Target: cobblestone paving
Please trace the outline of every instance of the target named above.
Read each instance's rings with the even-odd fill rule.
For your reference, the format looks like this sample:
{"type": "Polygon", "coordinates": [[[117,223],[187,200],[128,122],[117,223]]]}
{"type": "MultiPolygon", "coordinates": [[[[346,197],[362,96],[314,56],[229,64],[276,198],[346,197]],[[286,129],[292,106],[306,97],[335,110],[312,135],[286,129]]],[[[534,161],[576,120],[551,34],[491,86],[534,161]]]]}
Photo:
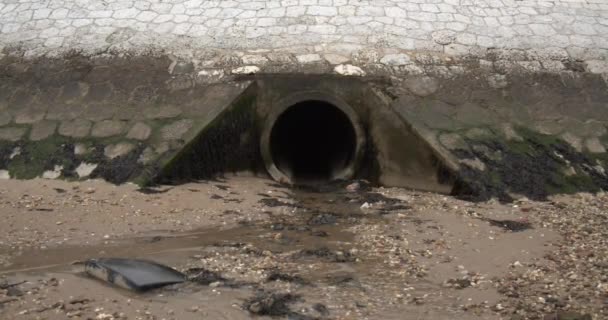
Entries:
{"type": "MultiPolygon", "coordinates": [[[[108,0],[97,1],[83,0],[2,0],[0,4],[0,47],[18,47],[25,50],[28,56],[63,53],[72,49],[78,49],[90,54],[127,51],[174,51],[212,48],[248,51],[255,50],[286,50],[302,54],[297,59],[300,63],[312,62],[323,59],[317,53],[326,54],[323,58],[330,62],[341,63],[342,57],[367,47],[403,50],[441,52],[450,55],[462,55],[486,48],[529,49],[542,51],[557,58],[564,57],[586,60],[605,60],[608,56],[608,0],[421,0],[274,0],[262,1],[240,0],[144,0],[140,1],[108,0]]],[[[384,64],[404,64],[402,57],[389,55],[384,58],[384,64]]],[[[243,63],[260,64],[245,57],[243,63]]]]}

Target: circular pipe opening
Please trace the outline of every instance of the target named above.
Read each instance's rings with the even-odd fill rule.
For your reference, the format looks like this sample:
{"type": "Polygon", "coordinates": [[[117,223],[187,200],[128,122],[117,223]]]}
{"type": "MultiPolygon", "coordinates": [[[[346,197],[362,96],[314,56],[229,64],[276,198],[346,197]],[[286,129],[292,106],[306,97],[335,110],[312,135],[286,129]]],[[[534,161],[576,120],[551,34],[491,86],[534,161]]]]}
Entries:
{"type": "Polygon", "coordinates": [[[280,108],[276,114],[271,116],[262,136],[262,153],[269,173],[276,180],[284,183],[297,184],[314,184],[330,182],[336,180],[352,178],[355,172],[355,168],[361,153],[361,148],[363,137],[355,112],[347,106],[337,101],[330,102],[324,99],[311,99],[294,102],[280,108]]]}

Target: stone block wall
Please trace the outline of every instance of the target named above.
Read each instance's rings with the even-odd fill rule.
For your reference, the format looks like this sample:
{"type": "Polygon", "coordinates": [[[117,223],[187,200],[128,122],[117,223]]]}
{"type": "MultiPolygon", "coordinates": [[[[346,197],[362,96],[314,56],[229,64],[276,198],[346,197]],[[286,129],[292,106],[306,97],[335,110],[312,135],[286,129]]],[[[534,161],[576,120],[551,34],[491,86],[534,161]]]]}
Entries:
{"type": "Polygon", "coordinates": [[[568,192],[606,190],[608,183],[606,172],[608,164],[608,136],[606,128],[608,124],[608,88],[601,76],[577,72],[543,73],[514,72],[506,74],[471,73],[441,80],[427,76],[407,78],[391,89],[396,96],[392,105],[405,119],[457,169],[462,185],[456,185],[454,191],[470,198],[483,199],[494,197],[506,200],[521,196],[537,199],[544,199],[551,194],[568,192]]]}
{"type": "MultiPolygon", "coordinates": [[[[279,77],[310,77],[309,83],[319,84],[354,105],[367,105],[360,110],[366,119],[392,118],[391,126],[411,133],[428,148],[449,173],[452,192],[475,199],[497,198],[508,200],[521,195],[538,199],[557,192],[594,191],[607,188],[608,144],[608,83],[604,74],[578,67],[578,61],[565,57],[544,60],[516,51],[487,51],[483,57],[468,55],[457,57],[421,52],[395,54],[389,58],[370,49],[347,61],[316,60],[299,62],[296,56],[286,53],[283,60],[272,61],[273,53],[260,53],[262,64],[245,66],[242,58],[232,60],[220,55],[214,56],[214,68],[197,55],[187,59],[164,55],[119,56],[113,55],[86,56],[78,54],[56,58],[27,59],[17,54],[4,55],[0,64],[0,178],[32,178],[37,177],[79,179],[100,177],[116,183],[159,179],[171,167],[180,169],[182,179],[191,173],[176,161],[194,146],[205,146],[209,157],[195,158],[208,169],[205,175],[224,170],[260,169],[256,153],[260,122],[269,103],[289,91],[285,84],[298,84],[293,80],[282,82],[279,77]],[[208,128],[240,128],[239,139],[228,143],[216,131],[209,140],[208,128]],[[241,151],[251,158],[248,165],[222,165],[241,151]],[[363,87],[349,91],[332,84],[355,80],[363,87]],[[239,108],[256,112],[250,116],[233,111],[239,108]],[[560,68],[546,69],[552,62],[559,62],[560,68]],[[314,80],[329,75],[333,80],[326,82],[314,80]]],[[[385,174],[382,183],[399,186],[399,175],[416,170],[406,168],[407,157],[397,157],[385,163],[398,175],[385,174]]],[[[395,141],[383,144],[382,156],[395,155],[411,146],[395,141]]],[[[374,120],[376,128],[390,127],[386,120],[374,120]]],[[[444,178],[436,171],[435,182],[444,178]]]]}
{"type": "Polygon", "coordinates": [[[248,86],[248,82],[208,85],[197,85],[185,66],[173,66],[173,73],[167,72],[172,62],[165,58],[123,58],[91,60],[76,56],[72,59],[42,59],[34,61],[7,58],[0,60],[0,176],[13,178],[58,177],[73,179],[99,177],[118,183],[138,178],[145,166],[154,164],[168,155],[178,151],[208,120],[216,116],[248,86]]]}

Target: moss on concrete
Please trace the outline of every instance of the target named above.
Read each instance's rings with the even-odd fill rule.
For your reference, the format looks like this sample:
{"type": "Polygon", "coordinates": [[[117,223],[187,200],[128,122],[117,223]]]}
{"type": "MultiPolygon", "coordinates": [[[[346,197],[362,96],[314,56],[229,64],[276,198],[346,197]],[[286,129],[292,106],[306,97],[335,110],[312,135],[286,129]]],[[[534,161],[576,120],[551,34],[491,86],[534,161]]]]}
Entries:
{"type": "Polygon", "coordinates": [[[463,164],[460,174],[460,180],[455,189],[455,193],[463,197],[474,200],[485,200],[495,197],[503,201],[508,201],[512,200],[511,194],[519,194],[535,200],[545,200],[550,194],[582,192],[580,191],[595,192],[608,188],[608,178],[599,171],[594,156],[574,150],[569,144],[554,136],[541,134],[528,129],[519,127],[516,132],[524,139],[521,141],[507,140],[497,135],[490,139],[465,139],[470,148],[454,150],[454,154],[461,159],[479,159],[487,166],[485,171],[463,164]],[[488,155],[487,150],[500,154],[500,159],[488,155]],[[572,174],[565,174],[568,170],[572,174]]]}
{"type": "Polygon", "coordinates": [[[46,139],[38,141],[21,141],[13,143],[0,142],[0,169],[7,169],[12,178],[23,179],[31,179],[42,176],[45,171],[54,170],[56,166],[62,167],[60,178],[67,179],[79,179],[75,171],[79,164],[83,162],[97,164],[98,166],[91,174],[91,178],[99,177],[114,183],[122,183],[128,181],[141,170],[141,166],[137,161],[143,149],[143,145],[135,143],[137,147],[127,154],[113,159],[108,159],[104,154],[104,146],[126,140],[117,137],[102,139],[76,139],[54,135],[46,139]],[[75,155],[74,150],[75,144],[84,144],[90,151],[85,154],[75,155]],[[15,148],[19,148],[19,153],[14,153],[15,148]]]}
{"type": "Polygon", "coordinates": [[[57,166],[65,166],[68,161],[65,157],[66,155],[67,140],[62,138],[52,137],[51,138],[36,142],[28,142],[22,141],[12,144],[12,150],[7,150],[12,154],[16,147],[20,149],[19,153],[14,155],[6,164],[6,168],[9,172],[11,177],[19,179],[30,179],[41,176],[46,170],[52,170],[57,166]]]}

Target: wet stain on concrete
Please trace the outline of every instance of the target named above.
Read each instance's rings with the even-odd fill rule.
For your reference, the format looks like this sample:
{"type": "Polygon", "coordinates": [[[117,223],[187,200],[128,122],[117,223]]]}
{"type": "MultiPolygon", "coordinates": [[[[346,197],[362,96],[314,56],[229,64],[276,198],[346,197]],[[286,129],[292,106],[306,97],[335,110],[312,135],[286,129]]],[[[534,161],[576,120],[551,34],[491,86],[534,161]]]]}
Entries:
{"type": "Polygon", "coordinates": [[[255,110],[253,106],[253,97],[250,92],[245,92],[232,106],[203,130],[185,147],[173,158],[168,160],[160,172],[149,178],[149,183],[168,183],[173,184],[193,180],[215,178],[226,173],[250,170],[254,171],[262,170],[261,159],[257,142],[257,128],[255,124],[255,110]]]}

